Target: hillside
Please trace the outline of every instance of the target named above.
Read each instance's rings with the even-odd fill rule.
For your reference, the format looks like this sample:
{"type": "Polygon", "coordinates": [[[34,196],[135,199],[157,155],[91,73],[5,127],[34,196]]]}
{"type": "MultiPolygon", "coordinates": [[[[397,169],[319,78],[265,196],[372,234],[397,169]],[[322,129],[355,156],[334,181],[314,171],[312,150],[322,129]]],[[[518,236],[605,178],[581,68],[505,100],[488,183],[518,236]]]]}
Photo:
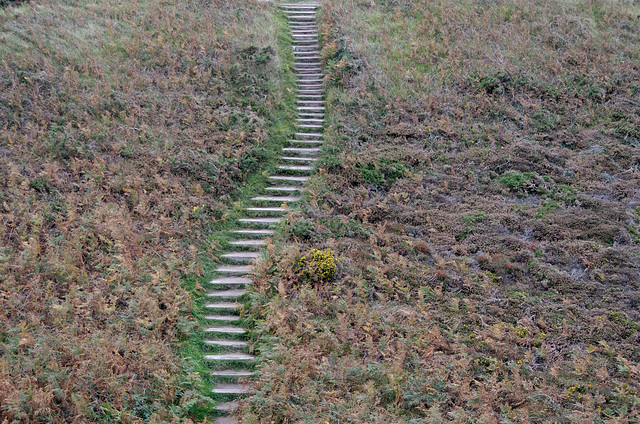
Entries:
{"type": "Polygon", "coordinates": [[[255,334],[264,354],[257,395],[243,405],[246,422],[376,422],[380,423],[501,422],[637,422],[640,418],[640,332],[640,249],[640,27],[638,2],[583,1],[353,1],[331,0],[322,3],[322,43],[327,76],[325,144],[317,175],[310,183],[303,211],[290,214],[287,224],[256,267],[256,288],[249,308],[256,320],[255,334]],[[338,261],[333,274],[329,263],[309,258],[310,249],[329,250],[338,261]]]}
{"type": "Polygon", "coordinates": [[[196,420],[212,404],[198,371],[201,364],[180,347],[197,326],[193,294],[205,260],[213,260],[216,245],[205,242],[225,219],[229,195],[267,162],[268,127],[280,102],[274,83],[279,67],[271,8],[263,3],[212,1],[171,2],[150,0],[84,2],[73,0],[33,1],[0,9],[0,338],[0,422],[167,422],[196,420]]]}

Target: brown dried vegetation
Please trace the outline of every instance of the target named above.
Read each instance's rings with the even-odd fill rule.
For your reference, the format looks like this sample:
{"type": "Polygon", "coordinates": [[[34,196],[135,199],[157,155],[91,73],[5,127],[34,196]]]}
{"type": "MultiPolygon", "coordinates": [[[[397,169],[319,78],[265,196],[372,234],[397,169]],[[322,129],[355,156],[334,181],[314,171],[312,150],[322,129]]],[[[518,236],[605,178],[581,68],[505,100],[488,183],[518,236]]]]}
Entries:
{"type": "Polygon", "coordinates": [[[268,74],[274,65],[272,35],[264,24],[271,12],[262,4],[244,1],[242,5],[219,1],[115,1],[88,2],[70,1],[37,1],[0,10],[0,289],[0,422],[167,422],[184,420],[208,401],[197,392],[202,382],[190,364],[175,352],[180,340],[193,329],[192,300],[182,283],[200,272],[197,250],[213,224],[221,219],[224,196],[241,183],[254,164],[256,151],[266,138],[265,122],[272,97],[268,95],[268,74]]]}
{"type": "Polygon", "coordinates": [[[317,177],[311,182],[305,215],[291,215],[285,230],[289,243],[302,246],[271,250],[258,269],[253,311],[260,319],[257,331],[269,352],[263,363],[258,395],[244,409],[250,422],[486,422],[611,422],[628,423],[640,420],[640,312],[640,168],[640,9],[637,2],[583,1],[330,1],[324,3],[322,26],[328,88],[327,144],[317,177]],[[334,281],[310,285],[294,274],[297,254],[310,248],[334,250],[339,258],[334,281]]]}

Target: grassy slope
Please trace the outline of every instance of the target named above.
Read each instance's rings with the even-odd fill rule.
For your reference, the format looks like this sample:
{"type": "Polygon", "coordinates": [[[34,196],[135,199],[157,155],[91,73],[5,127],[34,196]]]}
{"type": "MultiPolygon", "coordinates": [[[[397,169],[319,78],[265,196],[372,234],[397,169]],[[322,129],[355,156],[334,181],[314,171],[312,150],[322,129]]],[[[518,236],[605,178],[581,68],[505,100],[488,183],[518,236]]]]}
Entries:
{"type": "Polygon", "coordinates": [[[525,422],[638,422],[640,407],[640,331],[640,248],[640,32],[638,3],[601,1],[359,1],[327,0],[322,23],[329,80],[327,144],[320,171],[310,186],[305,214],[291,214],[283,239],[285,248],[270,247],[268,257],[259,264],[253,312],[259,318],[258,335],[270,352],[262,364],[258,395],[244,408],[248,422],[525,422]],[[334,279],[305,276],[299,257],[311,248],[332,248],[339,260],[334,279]]]}
{"type": "Polygon", "coordinates": [[[227,208],[224,204],[230,193],[266,162],[267,126],[281,97],[271,81],[280,65],[274,50],[275,34],[270,5],[254,2],[199,1],[169,2],[151,0],[83,2],[69,1],[34,1],[25,6],[0,9],[0,311],[0,421],[39,422],[87,421],[106,422],[166,422],[194,415],[209,402],[199,394],[204,387],[197,372],[202,366],[175,350],[179,342],[196,330],[191,293],[204,262],[212,261],[217,244],[207,242],[213,229],[225,221],[227,208]]]}

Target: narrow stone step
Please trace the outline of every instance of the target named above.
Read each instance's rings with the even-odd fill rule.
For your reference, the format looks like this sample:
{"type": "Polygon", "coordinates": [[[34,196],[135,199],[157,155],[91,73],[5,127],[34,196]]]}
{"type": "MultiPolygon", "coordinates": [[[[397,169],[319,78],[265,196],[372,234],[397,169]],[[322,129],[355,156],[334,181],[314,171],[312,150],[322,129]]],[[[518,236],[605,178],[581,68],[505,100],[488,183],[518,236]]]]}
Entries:
{"type": "Polygon", "coordinates": [[[242,334],[247,333],[245,329],[241,327],[235,327],[227,326],[225,327],[209,327],[204,329],[204,332],[210,333],[233,334],[242,334]]]}
{"type": "MultiPolygon", "coordinates": [[[[256,197],[251,200],[258,201],[266,201],[283,202],[281,203],[290,202],[294,202],[298,201],[302,198],[301,197],[295,196],[259,196],[261,197],[256,197]]],[[[277,219],[277,222],[281,222],[282,218],[262,218],[265,219],[277,219]]]]}
{"type": "Polygon", "coordinates": [[[297,107],[297,110],[325,110],[325,108],[321,106],[301,106],[297,107]]]}
{"type": "MultiPolygon", "coordinates": [[[[245,277],[224,277],[220,278],[216,278],[211,280],[208,284],[219,285],[223,285],[246,284],[252,284],[252,279],[245,277]]],[[[261,240],[249,240],[247,241],[264,242],[261,240]]]]}
{"type": "Polygon", "coordinates": [[[303,155],[314,155],[318,154],[320,149],[318,148],[295,148],[288,147],[281,149],[286,152],[297,153],[303,155]]]}
{"type": "Polygon", "coordinates": [[[319,140],[289,140],[290,143],[302,144],[309,145],[320,145],[324,143],[323,141],[319,140]]]}
{"type": "Polygon", "coordinates": [[[316,99],[321,100],[323,96],[321,95],[323,94],[296,94],[296,97],[302,99],[302,98],[309,99],[316,99]]]}
{"type": "Polygon", "coordinates": [[[300,157],[286,156],[281,158],[283,160],[295,161],[300,162],[313,162],[317,160],[316,158],[306,157],[300,157]]]}
{"type": "Polygon", "coordinates": [[[208,320],[223,321],[229,321],[227,322],[238,321],[240,318],[238,316],[220,315],[211,315],[209,316],[205,316],[204,318],[208,320]]]}
{"type": "Polygon", "coordinates": [[[324,119],[324,113],[308,112],[300,112],[299,110],[298,115],[298,116],[308,118],[308,117],[312,117],[317,118],[324,119]]]}
{"type": "Polygon", "coordinates": [[[305,182],[309,180],[309,177],[303,176],[287,176],[275,175],[273,176],[269,176],[268,179],[276,181],[288,181],[305,182]]]}
{"type": "Polygon", "coordinates": [[[221,302],[219,303],[213,303],[205,304],[205,308],[209,309],[220,310],[234,310],[238,309],[241,305],[239,303],[225,302],[221,302]]]}
{"type": "Polygon", "coordinates": [[[225,347],[247,347],[248,343],[243,341],[225,340],[206,340],[203,342],[207,345],[225,347]]]}
{"type": "Polygon", "coordinates": [[[290,209],[286,207],[248,207],[243,209],[247,211],[262,212],[279,212],[283,213],[288,211],[290,209]]]}
{"type": "Polygon", "coordinates": [[[298,118],[297,117],[296,122],[301,123],[313,123],[320,124],[324,123],[324,119],[320,118],[298,118]]]}
{"type": "Polygon", "coordinates": [[[227,353],[229,354],[206,355],[204,357],[205,360],[218,361],[248,361],[253,360],[256,358],[252,355],[241,353],[227,353]]]}
{"type": "Polygon", "coordinates": [[[315,130],[323,128],[323,126],[322,125],[312,124],[298,124],[297,127],[299,129],[313,129],[315,130]]]}
{"type": "MultiPolygon", "coordinates": [[[[281,222],[282,218],[277,218],[266,217],[262,218],[245,218],[239,219],[240,222],[254,224],[267,225],[276,224],[281,222]]],[[[258,197],[251,199],[257,201],[277,201],[264,197],[258,197]]]]}
{"type": "Polygon", "coordinates": [[[227,384],[219,383],[212,389],[212,393],[221,394],[244,394],[251,393],[251,390],[246,385],[238,384],[227,384]]]}
{"type": "Polygon", "coordinates": [[[234,418],[227,416],[222,416],[214,419],[213,423],[216,424],[239,424],[239,422],[234,418]]]}
{"type": "Polygon", "coordinates": [[[216,270],[219,272],[228,273],[247,273],[251,271],[252,267],[249,265],[219,265],[216,270]]]}
{"type": "Polygon", "coordinates": [[[240,289],[231,289],[229,290],[220,290],[207,293],[207,297],[220,298],[230,298],[244,296],[242,295],[246,294],[246,290],[240,289]]]}
{"type": "Polygon", "coordinates": [[[250,261],[258,257],[261,254],[258,252],[251,252],[236,251],[232,252],[229,252],[221,255],[222,258],[225,258],[230,260],[246,262],[250,261]]]}
{"type": "Polygon", "coordinates": [[[273,187],[268,187],[264,189],[270,191],[289,192],[299,192],[304,191],[304,188],[299,186],[277,186],[273,187]]]}
{"type": "Polygon", "coordinates": [[[319,138],[323,137],[323,134],[319,133],[295,133],[296,136],[311,137],[315,138],[319,138]]]}
{"type": "MultiPolygon", "coordinates": [[[[232,412],[236,411],[239,407],[239,403],[237,402],[223,402],[214,407],[216,410],[224,412],[232,412]]],[[[228,424],[226,423],[219,423],[222,424],[228,424]]],[[[227,423],[230,424],[232,423],[227,423]]]]}
{"type": "Polygon", "coordinates": [[[277,167],[283,170],[298,171],[312,171],[313,169],[313,167],[309,166],[291,166],[281,165],[277,167]]]}
{"type": "Polygon", "coordinates": [[[235,230],[231,233],[250,235],[273,235],[275,232],[275,230],[267,229],[244,229],[240,230],[235,230]]]}
{"type": "MultiPolygon", "coordinates": [[[[241,239],[243,240],[230,241],[229,244],[236,246],[242,246],[249,247],[258,246],[262,246],[266,244],[267,243],[263,240],[257,239],[259,240],[251,239],[241,239]]],[[[285,209],[279,208],[246,208],[249,209],[274,209],[279,211],[285,209]]],[[[248,283],[243,283],[246,284],[250,284],[248,283]]],[[[242,277],[237,277],[240,278],[242,277]]]]}
{"type": "Polygon", "coordinates": [[[247,377],[255,375],[255,372],[250,371],[234,370],[222,370],[218,371],[211,371],[210,375],[214,376],[223,377],[247,377]]]}

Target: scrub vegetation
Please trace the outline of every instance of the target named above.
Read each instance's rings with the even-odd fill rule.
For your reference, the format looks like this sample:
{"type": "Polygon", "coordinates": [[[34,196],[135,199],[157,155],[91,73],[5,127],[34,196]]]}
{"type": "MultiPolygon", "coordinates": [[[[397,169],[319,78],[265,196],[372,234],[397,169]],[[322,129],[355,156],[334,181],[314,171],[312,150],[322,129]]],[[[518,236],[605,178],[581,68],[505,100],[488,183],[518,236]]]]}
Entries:
{"type": "Polygon", "coordinates": [[[637,423],[640,419],[640,256],[640,5],[634,1],[415,0],[329,0],[323,3],[321,26],[327,89],[326,143],[316,176],[310,181],[303,210],[290,213],[279,237],[258,262],[249,312],[256,320],[255,336],[264,354],[255,396],[244,403],[245,422],[508,423],[637,423]],[[326,274],[309,260],[319,252],[331,252],[336,270],[326,274]]]}
{"type": "Polygon", "coordinates": [[[203,375],[202,352],[185,342],[198,332],[197,301],[204,264],[214,262],[219,243],[210,242],[213,232],[227,220],[229,196],[271,161],[269,122],[275,122],[283,93],[274,85],[281,79],[272,6],[260,2],[126,0],[122,1],[37,0],[29,2],[0,2],[0,326],[0,422],[181,422],[200,421],[211,402],[203,375]]]}

